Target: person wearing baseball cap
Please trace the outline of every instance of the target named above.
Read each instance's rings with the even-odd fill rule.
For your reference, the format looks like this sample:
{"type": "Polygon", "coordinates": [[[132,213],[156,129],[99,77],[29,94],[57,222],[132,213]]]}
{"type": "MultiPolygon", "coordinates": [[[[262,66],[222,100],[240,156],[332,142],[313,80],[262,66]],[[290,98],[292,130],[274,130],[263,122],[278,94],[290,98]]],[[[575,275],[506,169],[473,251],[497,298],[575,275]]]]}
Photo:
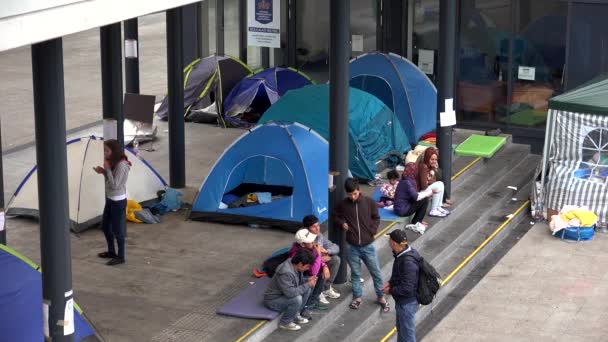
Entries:
{"type": "Polygon", "coordinates": [[[409,245],[405,230],[397,229],[385,236],[389,237],[389,245],[392,250],[395,259],[393,265],[391,277],[389,281],[384,286],[383,293],[392,295],[396,304],[396,324],[398,336],[398,342],[416,342],[415,317],[419,305],[416,297],[418,286],[419,263],[421,258],[418,252],[409,245]]]}
{"type": "MultiPolygon", "coordinates": [[[[306,304],[307,309],[327,310],[328,306],[322,305],[319,301],[319,295],[324,288],[325,280],[329,279],[330,275],[328,266],[322,261],[322,247],[314,243],[317,237],[317,235],[313,233],[306,228],[302,228],[295,233],[295,241],[288,253],[288,255],[291,259],[299,250],[306,250],[314,259],[313,263],[305,274],[306,276],[318,278],[316,285],[306,304]]],[[[304,311],[301,316],[308,318],[311,313],[304,311]]]]}

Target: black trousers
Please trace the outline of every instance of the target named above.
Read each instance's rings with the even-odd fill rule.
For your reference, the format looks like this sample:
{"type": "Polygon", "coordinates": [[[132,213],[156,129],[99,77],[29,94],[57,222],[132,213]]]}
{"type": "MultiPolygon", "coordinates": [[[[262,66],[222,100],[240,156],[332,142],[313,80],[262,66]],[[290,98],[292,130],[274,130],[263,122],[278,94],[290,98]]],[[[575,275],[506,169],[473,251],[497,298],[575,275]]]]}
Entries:
{"type": "Polygon", "coordinates": [[[429,199],[426,198],[419,201],[417,201],[413,204],[408,212],[403,216],[409,216],[413,214],[414,215],[411,221],[412,225],[422,221],[426,213],[429,203],[429,199]]]}

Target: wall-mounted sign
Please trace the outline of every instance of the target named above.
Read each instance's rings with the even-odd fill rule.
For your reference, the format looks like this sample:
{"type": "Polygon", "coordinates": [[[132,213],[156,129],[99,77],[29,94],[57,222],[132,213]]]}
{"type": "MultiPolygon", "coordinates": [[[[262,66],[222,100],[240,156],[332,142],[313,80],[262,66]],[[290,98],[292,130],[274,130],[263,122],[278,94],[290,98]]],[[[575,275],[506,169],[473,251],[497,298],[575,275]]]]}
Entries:
{"type": "Polygon", "coordinates": [[[434,50],[430,50],[420,49],[418,51],[418,66],[420,70],[426,74],[431,75],[433,75],[434,71],[434,50]]]}
{"type": "Polygon", "coordinates": [[[355,52],[363,52],[364,50],[364,43],[363,36],[361,35],[352,35],[352,51],[355,52]]]}
{"type": "Polygon", "coordinates": [[[249,46],[254,46],[280,48],[280,0],[248,0],[248,17],[247,37],[249,46]]]}
{"type": "Polygon", "coordinates": [[[525,80],[529,80],[534,81],[535,79],[535,67],[522,66],[518,66],[518,79],[525,80]]]}
{"type": "Polygon", "coordinates": [[[0,7],[0,18],[4,18],[19,15],[51,8],[65,5],[85,1],[83,0],[2,0],[0,7]]]}

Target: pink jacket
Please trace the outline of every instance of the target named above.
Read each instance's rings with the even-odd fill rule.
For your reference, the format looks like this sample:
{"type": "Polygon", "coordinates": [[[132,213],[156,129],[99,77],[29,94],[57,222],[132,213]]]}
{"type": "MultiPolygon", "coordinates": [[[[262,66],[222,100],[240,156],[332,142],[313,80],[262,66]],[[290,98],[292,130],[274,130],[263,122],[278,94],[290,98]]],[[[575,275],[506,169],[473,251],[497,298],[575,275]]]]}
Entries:
{"type": "MultiPolygon", "coordinates": [[[[315,259],[314,263],[311,266],[308,272],[307,273],[313,276],[317,276],[322,267],[325,267],[326,265],[321,259],[321,255],[316,254],[316,250],[313,250],[305,249],[311,253],[315,259]]],[[[288,254],[289,258],[291,258],[296,254],[299,249],[304,249],[299,244],[294,242],[291,249],[289,250],[288,254]]]]}

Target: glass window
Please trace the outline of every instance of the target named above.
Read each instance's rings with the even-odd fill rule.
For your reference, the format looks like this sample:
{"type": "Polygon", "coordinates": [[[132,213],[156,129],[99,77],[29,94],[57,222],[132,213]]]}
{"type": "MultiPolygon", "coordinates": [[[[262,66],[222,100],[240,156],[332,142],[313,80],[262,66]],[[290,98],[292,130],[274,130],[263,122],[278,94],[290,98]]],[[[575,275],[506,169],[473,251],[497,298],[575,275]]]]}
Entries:
{"type": "Polygon", "coordinates": [[[608,26],[606,23],[608,16],[608,4],[597,4],[573,2],[572,5],[570,34],[568,63],[567,70],[567,89],[572,89],[594,78],[603,73],[608,72],[608,26]]]}
{"type": "MultiPolygon", "coordinates": [[[[567,3],[559,0],[522,0],[517,2],[515,28],[517,33],[513,36],[512,49],[512,80],[513,78],[511,105],[500,112],[500,120],[513,126],[545,128],[549,99],[563,91],[563,74],[565,63],[565,48],[567,25],[567,3]]],[[[500,65],[501,70],[506,70],[505,65],[500,65]]]]}
{"type": "Polygon", "coordinates": [[[577,178],[590,180],[596,182],[603,183],[607,181],[608,175],[608,129],[602,128],[592,130],[586,135],[583,142],[582,153],[582,161],[579,166],[579,170],[575,171],[574,176],[577,178]]]}
{"type": "Polygon", "coordinates": [[[497,114],[505,109],[507,102],[507,69],[509,54],[509,41],[511,37],[511,1],[463,0],[460,7],[459,58],[457,84],[457,98],[460,120],[483,125],[495,125],[498,121],[497,114]]]}

